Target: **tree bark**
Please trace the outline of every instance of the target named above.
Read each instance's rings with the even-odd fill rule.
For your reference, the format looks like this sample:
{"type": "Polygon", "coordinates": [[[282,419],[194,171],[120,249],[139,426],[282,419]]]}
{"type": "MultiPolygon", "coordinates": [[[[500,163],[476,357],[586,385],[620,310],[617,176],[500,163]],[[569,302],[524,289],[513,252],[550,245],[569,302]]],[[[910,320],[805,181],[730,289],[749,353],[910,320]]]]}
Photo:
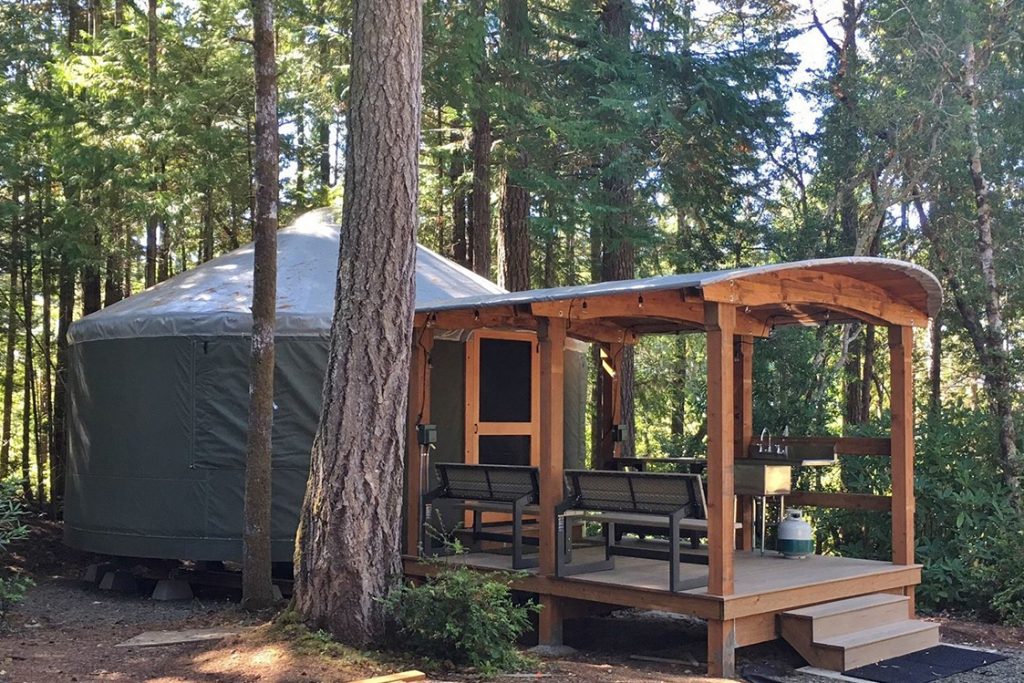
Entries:
{"type": "Polygon", "coordinates": [[[92,238],[94,252],[82,268],[81,273],[82,298],[83,302],[83,316],[100,310],[102,306],[102,290],[99,263],[101,247],[101,240],[98,227],[94,227],[92,238]]]}
{"type": "MultiPolygon", "coordinates": [[[[635,277],[635,251],[633,243],[633,181],[623,169],[620,160],[629,158],[632,151],[627,145],[614,145],[605,150],[603,175],[601,181],[603,200],[608,209],[601,231],[601,281],[631,279],[635,277]]],[[[620,394],[618,398],[621,404],[622,423],[626,425],[628,433],[622,444],[621,457],[633,457],[635,450],[634,352],[632,345],[623,348],[620,360],[620,394]]],[[[632,15],[632,0],[607,0],[601,9],[600,18],[602,32],[621,50],[629,50],[632,15]]],[[[613,125],[620,125],[616,120],[613,125]]]]}
{"type": "Polygon", "coordinates": [[[470,197],[470,251],[473,271],[486,278],[490,278],[491,262],[491,206],[490,202],[491,184],[491,149],[492,139],[490,117],[485,109],[480,108],[475,112],[472,131],[471,150],[473,163],[472,186],[470,197]]]}
{"type": "MultiPolygon", "coordinates": [[[[530,198],[528,190],[514,181],[511,170],[504,174],[504,187],[502,193],[500,225],[503,249],[502,258],[502,277],[499,284],[510,291],[522,291],[530,288],[529,258],[530,252],[529,219],[529,210],[530,198]]],[[[520,168],[525,167],[525,158],[515,164],[520,168]]]]}
{"type": "Polygon", "coordinates": [[[55,508],[59,508],[59,501],[63,499],[65,480],[65,470],[67,459],[67,434],[66,419],[68,347],[67,334],[74,315],[75,293],[74,271],[69,264],[69,258],[66,253],[61,253],[58,269],[58,314],[57,355],[53,409],[53,420],[51,432],[50,461],[51,497],[55,508]]]}
{"type": "Polygon", "coordinates": [[[33,278],[31,236],[28,227],[27,209],[30,205],[27,191],[25,197],[26,216],[23,222],[22,262],[21,293],[22,292],[24,344],[22,434],[22,457],[21,461],[22,489],[26,500],[33,501],[33,494],[31,484],[31,471],[30,464],[32,439],[33,385],[35,380],[34,371],[32,323],[33,317],[33,278]]]}
{"type": "MultiPolygon", "coordinates": [[[[156,107],[158,66],[158,31],[157,0],[148,0],[147,11],[147,66],[148,80],[147,99],[150,107],[156,107]]],[[[145,287],[150,287],[157,283],[157,262],[158,256],[157,233],[160,222],[160,215],[154,207],[147,218],[146,227],[146,250],[145,287]]],[[[153,180],[150,193],[155,195],[158,181],[153,180]]],[[[151,201],[156,202],[156,197],[151,197],[151,201]]],[[[154,174],[157,168],[154,162],[154,174]]]]}
{"type": "Polygon", "coordinates": [[[213,259],[214,247],[214,189],[212,184],[208,184],[204,190],[202,217],[202,241],[201,262],[205,262],[213,259]]]}
{"type": "MultiPolygon", "coordinates": [[[[528,166],[528,155],[522,145],[515,113],[509,113],[506,122],[507,133],[504,143],[508,156],[503,177],[499,223],[502,242],[500,285],[511,291],[527,290],[530,286],[530,246],[529,217],[531,200],[529,191],[523,184],[523,176],[528,166]]],[[[505,88],[522,96],[525,85],[521,69],[528,61],[530,27],[527,0],[502,0],[503,49],[501,62],[506,70],[505,88]]]]}
{"type": "MultiPolygon", "coordinates": [[[[461,265],[468,268],[472,266],[468,248],[469,241],[468,232],[467,199],[462,177],[465,172],[465,154],[464,145],[461,145],[453,152],[449,168],[449,176],[452,187],[452,219],[453,225],[452,248],[453,259],[461,265]]],[[[451,137],[451,143],[460,142],[462,137],[458,132],[452,132],[451,137]]]]}
{"type": "Polygon", "coordinates": [[[256,146],[255,157],[256,211],[254,218],[254,269],[252,315],[251,371],[244,501],[245,525],[243,540],[243,604],[250,609],[261,609],[273,604],[271,550],[272,445],[276,305],[279,150],[278,129],[277,74],[274,38],[274,0],[253,0],[256,146]]]}
{"type": "Polygon", "coordinates": [[[337,638],[359,647],[377,642],[385,630],[381,600],[401,578],[400,547],[401,508],[413,302],[421,86],[421,7],[416,0],[355,0],[347,156],[337,292],[321,418],[313,446],[309,480],[297,538],[295,606],[312,627],[327,629],[337,638]]]}
{"type": "Polygon", "coordinates": [[[11,472],[10,465],[14,379],[18,318],[17,314],[18,296],[18,275],[19,267],[17,221],[12,221],[8,266],[9,272],[9,279],[5,357],[5,367],[3,405],[2,442],[0,442],[0,480],[11,472]]]}
{"type": "MultiPolygon", "coordinates": [[[[486,33],[482,31],[480,41],[477,46],[479,63],[475,80],[476,101],[473,107],[472,137],[470,142],[473,167],[470,201],[470,254],[473,271],[486,278],[491,278],[491,157],[492,135],[490,115],[486,105],[487,63],[486,33]]],[[[486,18],[486,0],[474,0],[478,21],[484,22],[486,18]]]]}
{"type": "Polygon", "coordinates": [[[974,194],[977,259],[983,283],[986,326],[983,335],[986,354],[982,359],[986,367],[986,381],[994,410],[999,421],[1000,451],[1000,464],[1019,510],[1024,502],[1021,486],[1022,466],[1016,444],[1017,432],[1013,412],[1013,381],[1012,370],[1005,351],[1007,345],[1002,313],[1003,308],[994,257],[991,207],[988,198],[988,183],[983,171],[980,135],[976,48],[972,42],[967,45],[964,67],[964,87],[969,116],[967,120],[969,147],[968,168],[974,194]]]}

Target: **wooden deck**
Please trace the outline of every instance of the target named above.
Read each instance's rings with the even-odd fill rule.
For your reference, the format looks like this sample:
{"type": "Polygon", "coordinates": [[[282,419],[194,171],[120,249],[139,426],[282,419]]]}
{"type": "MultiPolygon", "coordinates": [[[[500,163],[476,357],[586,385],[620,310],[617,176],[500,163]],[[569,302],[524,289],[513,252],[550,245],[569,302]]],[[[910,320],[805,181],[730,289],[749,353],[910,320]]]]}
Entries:
{"type": "MultiPolygon", "coordinates": [[[[615,557],[615,569],[562,578],[539,575],[536,569],[529,570],[513,584],[517,589],[579,601],[618,606],[661,610],[692,615],[707,619],[736,620],[737,646],[749,645],[778,638],[776,615],[783,611],[853,596],[884,592],[904,594],[920,581],[920,565],[897,565],[887,562],[815,555],[801,560],[789,560],[770,552],[763,555],[758,551],[735,551],[734,556],[734,593],[726,597],[708,594],[708,566],[685,563],[681,567],[684,590],[673,594],[668,589],[668,565],[664,561],[627,557],[615,557]]],[[[477,552],[445,558],[443,562],[468,566],[483,570],[511,570],[511,556],[497,552],[477,552]]],[[[405,558],[405,572],[412,576],[426,576],[436,571],[438,565],[405,558]]],[[[601,548],[584,548],[573,551],[580,560],[604,556],[601,548]]]]}

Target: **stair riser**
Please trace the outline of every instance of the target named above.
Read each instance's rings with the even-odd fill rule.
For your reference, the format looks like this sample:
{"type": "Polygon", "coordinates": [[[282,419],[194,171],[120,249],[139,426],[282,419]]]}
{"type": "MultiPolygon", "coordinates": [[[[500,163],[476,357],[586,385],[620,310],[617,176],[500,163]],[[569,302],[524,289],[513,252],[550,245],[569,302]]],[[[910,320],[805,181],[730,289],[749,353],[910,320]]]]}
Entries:
{"type": "Polygon", "coordinates": [[[909,615],[909,607],[907,601],[895,603],[868,607],[863,609],[839,614],[815,618],[812,627],[813,641],[821,641],[832,637],[844,635],[867,628],[906,620],[909,615]]]}
{"type": "Polygon", "coordinates": [[[937,624],[932,628],[900,636],[875,643],[870,643],[847,649],[843,653],[843,671],[860,667],[936,646],[939,642],[939,630],[937,624]]]}

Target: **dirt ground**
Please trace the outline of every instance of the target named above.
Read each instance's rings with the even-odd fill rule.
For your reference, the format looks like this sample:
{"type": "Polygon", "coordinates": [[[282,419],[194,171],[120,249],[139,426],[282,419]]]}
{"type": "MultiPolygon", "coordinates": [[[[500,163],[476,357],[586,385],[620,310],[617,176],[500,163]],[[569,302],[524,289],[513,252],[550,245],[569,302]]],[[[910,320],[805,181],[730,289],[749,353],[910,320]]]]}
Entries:
{"type": "MultiPolygon", "coordinates": [[[[0,634],[0,683],[44,683],[66,681],[143,681],[151,683],[344,681],[422,666],[387,653],[361,653],[323,644],[314,638],[294,639],[267,624],[270,615],[254,615],[240,610],[231,592],[200,593],[190,602],[158,602],[138,593],[128,595],[99,590],[78,580],[85,565],[96,559],[70,551],[59,543],[59,526],[36,521],[30,538],[14,547],[14,564],[32,574],[37,584],[9,617],[7,629],[0,634]],[[234,626],[244,629],[240,635],[218,641],[151,647],[117,647],[123,642],[145,631],[194,629],[214,626],[234,626]]],[[[630,681],[703,682],[706,640],[702,622],[665,613],[622,611],[611,615],[570,621],[565,625],[566,644],[576,650],[569,655],[540,659],[535,671],[497,679],[584,683],[616,683],[630,681]]],[[[741,649],[738,653],[738,672],[750,681],[816,681],[793,671],[803,663],[785,643],[775,643],[741,649]]],[[[1018,653],[1024,650],[1024,630],[943,619],[943,640],[1018,653]]],[[[1009,665],[994,665],[986,680],[1024,680],[1024,655],[1014,654],[1009,665]]],[[[463,682],[478,678],[471,672],[429,671],[430,680],[463,682]]]]}

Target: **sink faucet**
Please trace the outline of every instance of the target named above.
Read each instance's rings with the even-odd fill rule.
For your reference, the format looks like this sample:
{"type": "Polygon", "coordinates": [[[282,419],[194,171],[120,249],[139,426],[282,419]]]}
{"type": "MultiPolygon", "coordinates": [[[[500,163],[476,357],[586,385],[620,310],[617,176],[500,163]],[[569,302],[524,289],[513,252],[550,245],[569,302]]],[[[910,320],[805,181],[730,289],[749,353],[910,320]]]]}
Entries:
{"type": "Polygon", "coordinates": [[[764,427],[761,433],[759,448],[759,453],[771,453],[771,436],[767,427],[764,427]]]}

